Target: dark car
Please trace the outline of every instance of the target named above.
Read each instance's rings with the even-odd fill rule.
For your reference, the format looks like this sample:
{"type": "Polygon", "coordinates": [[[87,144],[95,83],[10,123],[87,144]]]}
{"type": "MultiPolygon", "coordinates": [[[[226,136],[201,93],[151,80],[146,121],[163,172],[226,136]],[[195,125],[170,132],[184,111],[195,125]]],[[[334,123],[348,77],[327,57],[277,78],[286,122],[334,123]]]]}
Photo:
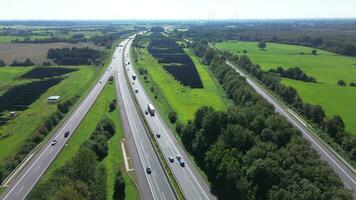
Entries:
{"type": "Polygon", "coordinates": [[[185,167],[185,163],[183,159],[181,159],[180,158],[179,163],[182,167],[185,167]]]}
{"type": "Polygon", "coordinates": [[[158,132],[156,135],[157,138],[160,138],[161,136],[158,132]]]}
{"type": "Polygon", "coordinates": [[[153,173],[152,172],[152,171],[150,167],[147,167],[146,169],[146,173],[149,174],[153,173]]]}
{"type": "Polygon", "coordinates": [[[148,113],[148,111],[146,109],[145,112],[146,116],[148,113]]]}
{"type": "Polygon", "coordinates": [[[66,131],[64,135],[64,137],[68,137],[70,133],[69,131],[66,131]]]}

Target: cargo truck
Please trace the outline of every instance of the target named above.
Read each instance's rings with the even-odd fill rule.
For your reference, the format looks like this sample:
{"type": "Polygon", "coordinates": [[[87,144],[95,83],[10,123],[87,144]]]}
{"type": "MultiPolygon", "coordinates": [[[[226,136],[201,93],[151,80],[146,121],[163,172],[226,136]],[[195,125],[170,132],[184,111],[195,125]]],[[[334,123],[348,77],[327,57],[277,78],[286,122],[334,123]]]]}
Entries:
{"type": "Polygon", "coordinates": [[[147,109],[151,116],[154,116],[155,114],[155,109],[152,104],[148,104],[148,109],[147,109]]]}

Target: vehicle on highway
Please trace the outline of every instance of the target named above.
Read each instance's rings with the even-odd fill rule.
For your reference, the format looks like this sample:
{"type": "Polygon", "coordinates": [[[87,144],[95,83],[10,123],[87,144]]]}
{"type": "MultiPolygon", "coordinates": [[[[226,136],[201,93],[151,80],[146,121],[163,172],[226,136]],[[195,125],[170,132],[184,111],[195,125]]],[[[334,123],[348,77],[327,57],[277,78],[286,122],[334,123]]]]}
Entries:
{"type": "Polygon", "coordinates": [[[138,89],[136,87],[135,92],[136,93],[138,93],[138,89]]]}
{"type": "Polygon", "coordinates": [[[150,167],[146,167],[146,172],[147,174],[151,174],[152,171],[150,167]]]}
{"type": "Polygon", "coordinates": [[[134,73],[132,73],[132,79],[135,80],[136,80],[136,74],[134,73]]]}
{"type": "Polygon", "coordinates": [[[158,132],[156,135],[157,138],[160,138],[161,136],[158,132]]]}
{"type": "Polygon", "coordinates": [[[155,109],[153,105],[152,104],[148,104],[148,109],[147,109],[151,116],[155,116],[155,109]]]}
{"type": "Polygon", "coordinates": [[[169,157],[168,159],[172,164],[174,162],[174,158],[173,157],[169,157]]]}
{"type": "Polygon", "coordinates": [[[70,132],[68,131],[66,131],[64,135],[65,138],[69,136],[70,132]]]}
{"type": "Polygon", "coordinates": [[[101,84],[103,82],[100,81],[99,83],[101,84]]]}
{"type": "Polygon", "coordinates": [[[52,147],[53,146],[57,143],[57,140],[55,138],[51,143],[52,147]]]}
{"type": "Polygon", "coordinates": [[[148,113],[148,111],[146,109],[145,112],[146,116],[148,113]]]}
{"type": "Polygon", "coordinates": [[[180,158],[179,163],[182,167],[185,167],[185,163],[183,159],[181,159],[180,158]]]}
{"type": "Polygon", "coordinates": [[[176,155],[176,158],[178,161],[182,159],[182,157],[180,155],[176,155]]]}

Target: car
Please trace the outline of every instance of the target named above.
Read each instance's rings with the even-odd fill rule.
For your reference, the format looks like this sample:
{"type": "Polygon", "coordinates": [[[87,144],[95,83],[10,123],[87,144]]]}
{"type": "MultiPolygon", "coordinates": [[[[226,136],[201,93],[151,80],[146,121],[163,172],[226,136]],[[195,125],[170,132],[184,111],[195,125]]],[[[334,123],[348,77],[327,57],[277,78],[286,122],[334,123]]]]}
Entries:
{"type": "Polygon", "coordinates": [[[148,111],[146,109],[145,112],[146,116],[148,113],[148,111]]]}
{"type": "Polygon", "coordinates": [[[101,84],[102,82],[103,81],[98,82],[101,84]]]}
{"type": "Polygon", "coordinates": [[[157,138],[160,138],[161,136],[158,132],[156,135],[157,138]]]}
{"type": "Polygon", "coordinates": [[[147,174],[151,174],[152,172],[151,168],[150,167],[146,167],[146,172],[147,174]]]}
{"type": "Polygon", "coordinates": [[[134,82],[131,83],[134,84],[134,82]]]}
{"type": "Polygon", "coordinates": [[[179,163],[182,167],[185,167],[185,163],[183,159],[181,159],[180,158],[179,163]]]}
{"type": "Polygon", "coordinates": [[[57,140],[55,138],[51,143],[52,147],[53,146],[57,143],[57,140]]]}
{"type": "Polygon", "coordinates": [[[182,159],[182,157],[180,155],[176,155],[176,158],[178,161],[182,159]]]}
{"type": "Polygon", "coordinates": [[[70,132],[68,131],[66,131],[64,135],[65,138],[69,136],[70,132]]]}
{"type": "Polygon", "coordinates": [[[173,157],[169,157],[168,159],[172,164],[174,162],[174,158],[173,157]]]}
{"type": "Polygon", "coordinates": [[[136,93],[138,93],[138,89],[136,87],[135,92],[136,93]]]}

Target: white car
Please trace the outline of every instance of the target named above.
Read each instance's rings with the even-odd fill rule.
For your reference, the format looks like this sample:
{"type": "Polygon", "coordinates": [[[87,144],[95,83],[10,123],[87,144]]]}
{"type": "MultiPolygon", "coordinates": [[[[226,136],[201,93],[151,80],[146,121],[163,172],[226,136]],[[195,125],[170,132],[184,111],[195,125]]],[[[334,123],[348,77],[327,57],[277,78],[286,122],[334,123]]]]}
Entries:
{"type": "Polygon", "coordinates": [[[55,138],[51,143],[52,147],[53,146],[57,143],[57,140],[55,138]]]}
{"type": "Polygon", "coordinates": [[[168,159],[172,164],[174,162],[174,158],[173,157],[169,157],[168,159]]]}

